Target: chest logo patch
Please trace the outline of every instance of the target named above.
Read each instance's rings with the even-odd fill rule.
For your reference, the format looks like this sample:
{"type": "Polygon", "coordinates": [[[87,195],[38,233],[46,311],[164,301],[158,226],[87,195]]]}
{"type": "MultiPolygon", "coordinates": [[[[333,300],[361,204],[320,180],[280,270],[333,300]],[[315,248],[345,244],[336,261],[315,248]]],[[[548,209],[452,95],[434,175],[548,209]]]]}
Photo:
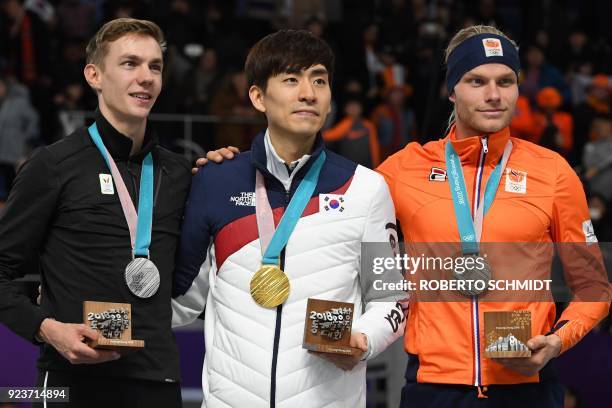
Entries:
{"type": "Polygon", "coordinates": [[[230,202],[235,204],[233,205],[237,206],[255,206],[255,192],[241,192],[240,195],[230,197],[230,202]]]}
{"type": "Polygon", "coordinates": [[[526,194],[527,188],[527,172],[506,168],[505,191],[507,192],[521,194],[526,194]]]}
{"type": "Polygon", "coordinates": [[[591,220],[590,219],[588,220],[584,220],[582,224],[583,232],[585,236],[585,241],[587,244],[599,242],[595,234],[594,228],[591,220]]]}
{"type": "Polygon", "coordinates": [[[446,170],[436,167],[432,167],[429,176],[429,181],[445,182],[447,178],[447,175],[446,170]]]}
{"type": "Polygon", "coordinates": [[[495,38],[486,38],[482,40],[483,46],[485,52],[485,56],[488,57],[503,56],[503,50],[502,45],[499,39],[495,38]]]}
{"type": "Polygon", "coordinates": [[[100,186],[101,190],[101,194],[109,195],[113,195],[114,193],[114,188],[112,178],[113,177],[109,174],[99,174],[100,186]]]}

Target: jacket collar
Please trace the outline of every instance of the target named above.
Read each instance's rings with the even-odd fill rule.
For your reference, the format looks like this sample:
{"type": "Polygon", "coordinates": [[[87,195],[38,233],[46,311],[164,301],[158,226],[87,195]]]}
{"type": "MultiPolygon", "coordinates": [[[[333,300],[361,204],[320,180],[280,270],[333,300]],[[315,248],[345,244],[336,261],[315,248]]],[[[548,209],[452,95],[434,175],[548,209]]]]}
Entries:
{"type": "Polygon", "coordinates": [[[150,126],[146,127],[143,143],[140,151],[130,157],[130,153],[132,146],[132,140],[115,129],[102,114],[99,109],[96,109],[94,116],[100,135],[105,146],[115,161],[129,161],[141,162],[146,155],[154,149],[158,142],[156,137],[150,126]]]}
{"type": "Polygon", "coordinates": [[[453,125],[444,141],[451,142],[455,151],[459,156],[462,164],[470,164],[477,165],[480,158],[480,154],[483,147],[483,140],[486,136],[488,151],[485,160],[485,165],[491,164],[496,165],[503,154],[506,144],[510,137],[509,127],[504,128],[498,132],[465,138],[460,140],[456,138],[456,130],[455,125],[453,125]]]}
{"type": "MultiPolygon", "coordinates": [[[[265,131],[261,131],[254,139],[251,146],[251,162],[252,166],[261,171],[264,177],[273,179],[277,181],[282,185],[282,183],[267,170],[267,161],[265,145],[265,131]]],[[[293,179],[291,190],[294,190],[298,184],[297,180],[301,180],[305,175],[316,159],[324,149],[324,143],[320,131],[316,136],[316,137],[310,157],[306,163],[299,170],[293,179]]]]}

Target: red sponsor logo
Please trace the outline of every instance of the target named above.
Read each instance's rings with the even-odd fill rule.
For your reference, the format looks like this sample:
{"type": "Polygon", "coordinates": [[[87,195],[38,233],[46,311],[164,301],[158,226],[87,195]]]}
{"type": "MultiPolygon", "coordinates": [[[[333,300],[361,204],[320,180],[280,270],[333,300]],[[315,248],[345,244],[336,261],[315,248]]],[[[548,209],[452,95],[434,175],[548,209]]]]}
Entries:
{"type": "Polygon", "coordinates": [[[511,181],[517,183],[521,183],[525,180],[526,174],[522,172],[515,170],[511,170],[508,176],[511,181]]]}
{"type": "Polygon", "coordinates": [[[429,181],[436,181],[443,182],[445,181],[447,177],[446,170],[440,168],[434,167],[432,167],[429,176],[429,181]]]}

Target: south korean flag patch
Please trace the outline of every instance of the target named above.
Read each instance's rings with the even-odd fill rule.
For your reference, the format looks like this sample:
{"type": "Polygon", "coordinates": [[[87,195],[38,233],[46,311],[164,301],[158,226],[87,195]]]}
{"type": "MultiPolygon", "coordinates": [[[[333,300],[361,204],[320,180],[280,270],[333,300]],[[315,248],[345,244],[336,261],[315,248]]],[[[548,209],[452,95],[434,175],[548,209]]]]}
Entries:
{"type": "Polygon", "coordinates": [[[336,213],[341,213],[345,211],[345,200],[343,195],[331,194],[319,194],[319,212],[336,213]]]}

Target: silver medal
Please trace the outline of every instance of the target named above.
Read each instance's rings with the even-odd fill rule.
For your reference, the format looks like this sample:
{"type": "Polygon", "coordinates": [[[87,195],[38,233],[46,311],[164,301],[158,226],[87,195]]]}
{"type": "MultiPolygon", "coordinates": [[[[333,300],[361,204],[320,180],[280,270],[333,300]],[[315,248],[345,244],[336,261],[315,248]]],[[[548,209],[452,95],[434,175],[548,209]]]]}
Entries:
{"type": "Polygon", "coordinates": [[[146,258],[138,257],[140,258],[135,258],[126,266],[125,275],[125,279],[128,287],[133,294],[141,298],[148,298],[154,295],[157,291],[160,285],[160,275],[157,268],[153,262],[146,258]]]}
{"type": "Polygon", "coordinates": [[[478,260],[478,262],[474,262],[471,267],[465,267],[465,260],[461,267],[456,267],[453,271],[453,277],[457,280],[465,281],[465,290],[458,290],[462,295],[470,297],[479,295],[486,292],[488,283],[491,279],[492,275],[491,267],[483,257],[477,254],[471,254],[467,255],[461,255],[460,258],[474,258],[478,260]]]}

